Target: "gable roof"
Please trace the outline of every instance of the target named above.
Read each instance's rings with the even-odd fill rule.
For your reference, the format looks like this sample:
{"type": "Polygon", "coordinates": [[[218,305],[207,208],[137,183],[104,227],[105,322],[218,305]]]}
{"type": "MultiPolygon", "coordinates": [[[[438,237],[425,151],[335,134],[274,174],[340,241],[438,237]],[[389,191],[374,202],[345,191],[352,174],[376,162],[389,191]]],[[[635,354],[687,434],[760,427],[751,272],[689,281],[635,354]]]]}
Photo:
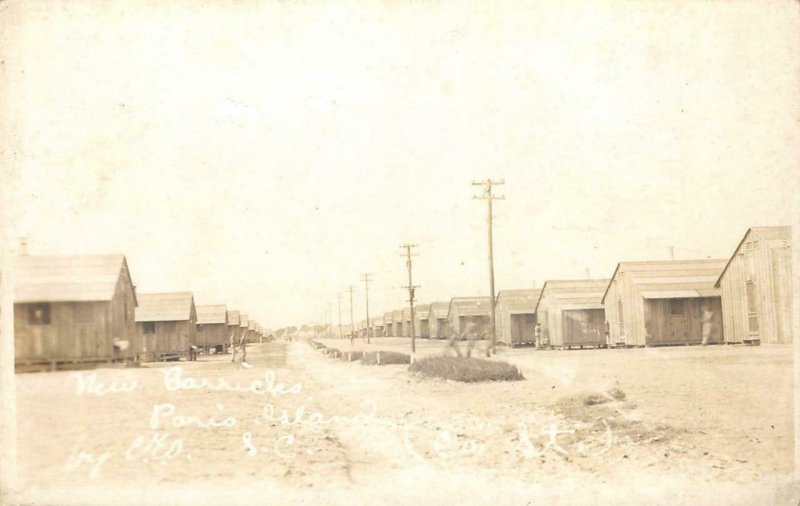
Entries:
{"type": "Polygon", "coordinates": [[[192,292],[170,292],[168,293],[139,293],[138,298],[139,304],[135,311],[135,322],[163,321],[187,321],[191,319],[194,304],[192,292]]]}
{"type": "Polygon", "coordinates": [[[227,313],[225,305],[197,305],[196,307],[197,319],[196,324],[227,324],[227,313]]]}
{"type": "Polygon", "coordinates": [[[400,310],[394,310],[392,313],[392,317],[394,322],[401,322],[401,324],[404,320],[403,315],[403,311],[402,309],[400,310]]]}
{"type": "Polygon", "coordinates": [[[393,312],[391,311],[384,313],[384,317],[383,318],[384,324],[391,324],[393,321],[393,312]]]}
{"type": "Polygon", "coordinates": [[[435,319],[442,319],[447,318],[449,309],[450,303],[449,301],[441,301],[439,302],[435,302],[430,304],[430,310],[433,315],[435,319]]]}
{"type": "Polygon", "coordinates": [[[632,274],[631,281],[637,287],[646,286],[645,298],[657,298],[660,291],[664,296],[671,292],[673,297],[693,297],[718,295],[714,285],[726,263],[725,259],[702,259],[698,260],[682,260],[627,262],[618,263],[613,275],[608,282],[600,302],[604,303],[610,287],[614,280],[621,274],[632,274]]]}
{"type": "Polygon", "coordinates": [[[230,326],[234,325],[239,326],[240,324],[240,315],[238,310],[229,310],[231,311],[227,311],[227,317],[228,325],[230,326]]]}
{"type": "Polygon", "coordinates": [[[723,276],[727,270],[733,259],[751,233],[765,240],[782,240],[791,241],[791,227],[787,226],[771,226],[767,227],[752,227],[747,230],[742,238],[734,249],[732,254],[725,265],[725,266],[715,282],[714,286],[719,287],[723,276]]]}
{"type": "Polygon", "coordinates": [[[415,317],[419,320],[426,320],[429,318],[430,308],[431,304],[420,304],[415,307],[415,317]]]}
{"type": "Polygon", "coordinates": [[[531,313],[535,312],[542,289],[512,289],[510,290],[503,290],[499,291],[496,302],[498,306],[502,305],[509,308],[510,311],[519,313],[527,311],[531,313]]]}
{"type": "Polygon", "coordinates": [[[15,267],[15,303],[52,302],[74,302],[109,301],[113,298],[122,269],[130,277],[124,255],[118,254],[109,255],[57,256],[22,256],[18,258],[15,267]]]}
{"type": "Polygon", "coordinates": [[[247,314],[241,313],[240,314],[240,327],[244,328],[248,328],[249,326],[249,318],[247,314]]]}
{"type": "Polygon", "coordinates": [[[573,304],[580,304],[601,306],[602,302],[602,298],[610,281],[609,279],[581,279],[577,280],[549,280],[545,282],[536,303],[536,309],[538,312],[538,307],[542,299],[547,295],[564,301],[568,301],[573,304]]]}
{"type": "Polygon", "coordinates": [[[491,311],[490,302],[489,297],[455,297],[451,299],[447,317],[449,318],[451,313],[455,312],[460,316],[489,316],[491,311]]]}

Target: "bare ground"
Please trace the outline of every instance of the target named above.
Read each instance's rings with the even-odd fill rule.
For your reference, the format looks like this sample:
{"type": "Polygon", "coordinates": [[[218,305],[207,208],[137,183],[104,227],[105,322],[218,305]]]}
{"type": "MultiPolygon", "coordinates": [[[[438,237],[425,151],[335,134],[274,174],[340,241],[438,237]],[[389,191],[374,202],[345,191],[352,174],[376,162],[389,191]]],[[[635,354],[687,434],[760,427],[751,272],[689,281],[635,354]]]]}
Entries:
{"type": "MultiPolygon", "coordinates": [[[[302,392],[277,395],[199,389],[166,391],[163,372],[175,364],[160,364],[138,369],[98,369],[97,378],[104,383],[137,381],[133,392],[98,395],[76,395],[77,378],[68,372],[17,375],[20,497],[46,504],[131,503],[254,504],[432,503],[571,504],[670,503],[701,504],[779,504],[797,502],[790,479],[792,457],[791,358],[789,347],[706,347],[556,352],[505,349],[498,357],[520,366],[526,381],[467,385],[416,377],[404,365],[370,366],[330,358],[302,343],[255,345],[248,352],[251,370],[230,362],[230,356],[208,356],[195,363],[181,363],[184,377],[248,385],[271,369],[285,386],[302,382],[302,392]],[[201,422],[235,417],[235,426],[202,428],[187,418],[159,417],[155,431],[149,425],[155,404],[172,403],[177,415],[197,417],[201,422]],[[143,442],[164,436],[165,448],[146,448],[143,442]],[[179,438],[183,447],[169,459],[168,445],[179,438]],[[626,395],[602,395],[615,387],[626,395]]],[[[369,344],[334,341],[336,348],[408,351],[408,340],[383,338],[369,344]]],[[[418,354],[441,353],[443,342],[421,340],[418,354]]]]}

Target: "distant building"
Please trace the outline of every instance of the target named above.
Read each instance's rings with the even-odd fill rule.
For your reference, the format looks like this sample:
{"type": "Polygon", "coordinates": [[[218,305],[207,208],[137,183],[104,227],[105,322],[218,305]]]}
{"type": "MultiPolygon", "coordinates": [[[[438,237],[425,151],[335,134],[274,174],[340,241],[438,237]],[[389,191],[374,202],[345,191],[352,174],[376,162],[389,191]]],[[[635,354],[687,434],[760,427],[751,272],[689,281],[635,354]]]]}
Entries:
{"type": "Polygon", "coordinates": [[[402,329],[403,329],[402,337],[411,337],[411,312],[410,308],[404,308],[402,313],[403,325],[402,329]]]}
{"type": "Polygon", "coordinates": [[[403,329],[404,319],[403,310],[401,309],[399,310],[395,310],[392,315],[393,319],[393,324],[392,328],[394,333],[392,335],[396,337],[402,337],[404,334],[404,327],[403,329]]]}
{"type": "Polygon", "coordinates": [[[512,290],[501,290],[496,300],[497,336],[497,342],[512,346],[526,344],[531,344],[535,343],[534,334],[537,321],[536,306],[541,293],[541,289],[516,289],[512,290]]]}
{"type": "Polygon", "coordinates": [[[370,333],[370,337],[379,337],[383,336],[384,332],[384,317],[375,317],[371,319],[370,333]]]}
{"type": "Polygon", "coordinates": [[[715,283],[715,287],[722,290],[722,310],[725,341],[731,343],[751,342],[768,343],[792,343],[792,304],[793,300],[792,277],[791,227],[755,227],[748,230],[734,251],[715,283]]]}
{"type": "Polygon", "coordinates": [[[447,319],[450,303],[448,302],[435,302],[430,304],[428,319],[429,333],[430,337],[436,339],[444,339],[448,338],[447,333],[447,319]]]}
{"type": "Polygon", "coordinates": [[[238,337],[241,339],[243,336],[246,341],[249,337],[249,316],[244,313],[240,313],[240,326],[239,331],[240,333],[238,337]]]}
{"type": "Polygon", "coordinates": [[[221,352],[224,350],[228,340],[228,328],[227,311],[225,305],[196,305],[197,319],[197,331],[196,340],[197,346],[207,351],[213,348],[221,352]]]}
{"type": "Polygon", "coordinates": [[[140,347],[134,319],[137,299],[125,257],[121,255],[90,255],[86,256],[21,256],[15,267],[14,336],[15,363],[19,364],[48,363],[54,366],[59,363],[112,361],[136,358],[140,347]]]}
{"type": "Polygon", "coordinates": [[[417,336],[423,338],[430,338],[430,332],[428,322],[430,311],[430,304],[420,304],[415,307],[415,328],[417,336]]]}
{"type": "Polygon", "coordinates": [[[394,336],[394,325],[393,312],[389,311],[384,314],[384,336],[394,336]]]}
{"type": "Polygon", "coordinates": [[[183,356],[188,356],[190,346],[196,345],[196,323],[197,317],[192,292],[173,292],[171,293],[145,293],[137,294],[139,304],[136,310],[136,327],[141,340],[141,356],[143,360],[176,360],[183,356]]]}
{"type": "Polygon", "coordinates": [[[602,299],[609,328],[610,344],[620,344],[642,346],[686,344],[701,344],[704,321],[709,335],[709,343],[723,343],[721,290],[714,285],[726,264],[726,260],[677,260],[668,261],[620,262],[616,269],[602,299]]]}
{"type": "MultiPolygon", "coordinates": [[[[229,347],[231,342],[238,343],[239,338],[241,334],[240,325],[240,312],[237,310],[231,310],[227,312],[228,329],[227,332],[227,338],[226,342],[229,347]]],[[[227,352],[227,346],[226,349],[227,352]]]]}
{"type": "Polygon", "coordinates": [[[605,309],[601,301],[605,290],[609,283],[608,279],[593,280],[589,279],[580,280],[548,280],[543,286],[536,308],[537,320],[541,327],[541,339],[543,344],[561,348],[586,347],[602,347],[607,345],[605,309]]]}
{"type": "Polygon", "coordinates": [[[460,339],[479,338],[485,335],[490,329],[490,302],[489,297],[454,297],[450,302],[447,318],[448,324],[460,339]]]}

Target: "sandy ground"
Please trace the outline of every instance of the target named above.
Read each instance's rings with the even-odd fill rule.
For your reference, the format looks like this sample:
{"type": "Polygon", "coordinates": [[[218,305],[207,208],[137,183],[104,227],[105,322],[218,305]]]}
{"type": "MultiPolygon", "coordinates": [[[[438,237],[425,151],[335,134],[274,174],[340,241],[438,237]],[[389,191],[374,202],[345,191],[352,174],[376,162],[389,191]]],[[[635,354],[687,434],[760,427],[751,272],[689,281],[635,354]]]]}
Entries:
{"type": "MultiPolygon", "coordinates": [[[[497,357],[517,364],[527,379],[521,382],[468,385],[422,378],[409,373],[406,365],[368,366],[331,359],[302,342],[251,345],[248,352],[249,369],[230,362],[230,356],[204,356],[194,363],[155,364],[136,369],[100,369],[94,372],[94,392],[89,391],[92,372],[17,374],[19,494],[12,499],[41,504],[435,504],[782,504],[798,504],[790,478],[792,456],[791,359],[789,347],[708,347],[570,351],[503,350],[497,357]],[[616,385],[627,397],[589,407],[580,402],[586,392],[603,392],[616,385]]],[[[408,340],[382,338],[369,345],[356,341],[353,349],[408,350],[408,340]]],[[[440,353],[444,342],[419,340],[418,355],[440,353]]],[[[350,342],[327,342],[345,351],[350,342]]]]}

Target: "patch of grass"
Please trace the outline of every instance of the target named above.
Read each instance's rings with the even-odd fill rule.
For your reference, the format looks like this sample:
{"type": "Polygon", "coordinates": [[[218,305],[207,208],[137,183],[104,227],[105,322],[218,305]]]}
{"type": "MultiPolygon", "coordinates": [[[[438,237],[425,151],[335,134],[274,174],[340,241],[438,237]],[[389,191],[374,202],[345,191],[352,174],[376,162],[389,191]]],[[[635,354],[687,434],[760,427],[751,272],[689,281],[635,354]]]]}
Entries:
{"type": "Polygon", "coordinates": [[[621,388],[617,387],[610,388],[607,392],[612,398],[616,400],[621,401],[626,399],[626,395],[625,393],[621,388]]]}
{"type": "Polygon", "coordinates": [[[463,382],[508,381],[513,381],[525,379],[517,367],[506,362],[476,358],[441,356],[422,358],[410,366],[409,370],[430,377],[435,377],[463,382]]]}
{"type": "Polygon", "coordinates": [[[360,360],[362,357],[364,353],[361,351],[354,351],[350,352],[344,352],[341,356],[342,360],[347,361],[353,361],[360,360]]]}
{"type": "MultiPolygon", "coordinates": [[[[582,393],[561,398],[554,406],[555,410],[571,420],[578,421],[587,425],[578,432],[584,432],[600,434],[610,429],[618,440],[628,440],[634,444],[666,443],[684,431],[665,424],[648,424],[628,415],[636,407],[635,403],[626,401],[627,396],[621,388],[616,386],[604,392],[595,391],[582,393]]],[[[579,438],[580,434],[573,436],[579,438]]]]}
{"type": "Polygon", "coordinates": [[[397,352],[383,351],[370,351],[362,353],[361,362],[365,365],[381,365],[404,364],[411,364],[410,355],[397,352]]]}

